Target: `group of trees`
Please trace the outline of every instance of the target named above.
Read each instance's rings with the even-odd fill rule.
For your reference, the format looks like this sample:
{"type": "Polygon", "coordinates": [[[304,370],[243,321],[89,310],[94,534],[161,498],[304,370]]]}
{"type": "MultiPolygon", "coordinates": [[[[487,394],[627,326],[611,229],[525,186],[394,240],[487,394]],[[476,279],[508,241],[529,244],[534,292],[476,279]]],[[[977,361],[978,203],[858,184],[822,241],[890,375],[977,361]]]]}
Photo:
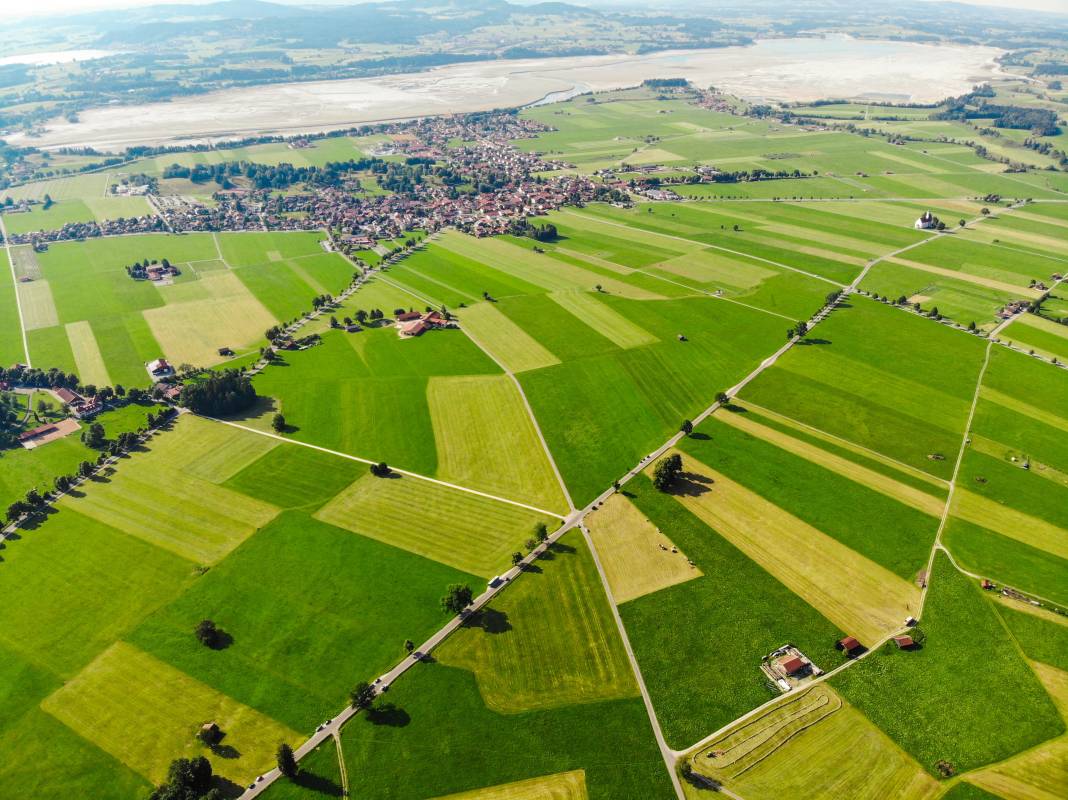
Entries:
{"type": "Polygon", "coordinates": [[[795,325],[787,330],[787,339],[789,340],[795,337],[802,338],[808,333],[808,323],[805,321],[800,321],[795,325]]]}
{"type": "Polygon", "coordinates": [[[322,167],[315,166],[299,167],[286,163],[271,165],[246,161],[230,161],[210,165],[200,164],[190,167],[175,163],[164,169],[163,177],[187,179],[195,183],[214,182],[224,189],[233,188],[233,178],[244,178],[257,189],[286,189],[297,184],[304,184],[320,187],[341,187],[347,174],[363,171],[390,173],[389,167],[403,168],[392,172],[402,172],[406,165],[387,162],[377,158],[368,157],[336,162],[329,162],[322,167]]]}
{"type": "Polygon", "coordinates": [[[550,223],[538,224],[532,223],[528,218],[518,218],[509,223],[509,231],[512,235],[528,237],[540,242],[551,242],[557,240],[559,236],[556,226],[550,223]]]}
{"type": "Polygon", "coordinates": [[[214,786],[215,781],[210,761],[205,756],[198,756],[191,759],[182,758],[171,762],[166,781],[155,789],[149,796],[149,800],[223,800],[224,796],[220,789],[214,786]]]}
{"type": "Polygon", "coordinates": [[[128,275],[133,278],[143,280],[148,278],[147,271],[149,267],[158,265],[176,275],[180,274],[178,268],[172,266],[168,259],[164,258],[160,260],[154,259],[150,260],[146,258],[141,262],[135,262],[131,265],[127,265],[125,268],[128,275]]]}
{"type": "Polygon", "coordinates": [[[226,370],[221,372],[212,372],[200,380],[184,385],[179,396],[180,404],[200,414],[212,416],[224,416],[238,413],[251,407],[256,401],[257,395],[250,379],[236,370],[226,370]]]}

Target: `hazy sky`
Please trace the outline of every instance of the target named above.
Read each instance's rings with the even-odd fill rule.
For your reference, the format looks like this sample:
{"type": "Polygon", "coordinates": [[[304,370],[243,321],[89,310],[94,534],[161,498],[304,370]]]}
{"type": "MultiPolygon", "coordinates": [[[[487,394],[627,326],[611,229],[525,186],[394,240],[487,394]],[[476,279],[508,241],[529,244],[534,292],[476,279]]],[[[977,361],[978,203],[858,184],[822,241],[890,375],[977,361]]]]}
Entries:
{"type": "MultiPolygon", "coordinates": [[[[95,10],[102,8],[128,7],[158,4],[162,2],[181,2],[202,3],[210,0],[34,0],[34,2],[5,9],[5,16],[25,16],[95,10]]],[[[1000,6],[1021,9],[1030,9],[1068,13],[1068,0],[956,0],[974,5],[1000,6]]],[[[292,4],[345,4],[347,0],[274,0],[292,4]]],[[[573,0],[578,4],[583,4],[586,0],[573,0]]],[[[590,4],[598,4],[595,0],[590,4]]]]}

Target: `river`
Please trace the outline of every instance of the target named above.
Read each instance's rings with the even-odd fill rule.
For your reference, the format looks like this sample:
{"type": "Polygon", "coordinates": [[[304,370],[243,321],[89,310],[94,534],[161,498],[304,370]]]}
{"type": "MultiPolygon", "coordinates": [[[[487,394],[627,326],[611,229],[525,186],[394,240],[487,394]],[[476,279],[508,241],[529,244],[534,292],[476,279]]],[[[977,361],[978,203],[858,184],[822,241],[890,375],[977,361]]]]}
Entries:
{"type": "Polygon", "coordinates": [[[636,85],[646,78],[684,77],[701,86],[712,86],[750,100],[809,100],[832,98],[930,102],[968,91],[974,84],[997,74],[998,48],[860,40],[844,36],[760,40],[752,46],[665,52],[638,56],[626,55],[473,62],[442,67],[423,72],[362,79],[266,85],[222,91],[138,106],[114,106],[84,111],[76,124],[54,119],[40,137],[10,136],[8,141],[44,147],[91,146],[104,150],[138,144],[183,143],[274,133],[314,132],[364,123],[523,105],[566,97],[580,90],[602,91],[636,85]]]}

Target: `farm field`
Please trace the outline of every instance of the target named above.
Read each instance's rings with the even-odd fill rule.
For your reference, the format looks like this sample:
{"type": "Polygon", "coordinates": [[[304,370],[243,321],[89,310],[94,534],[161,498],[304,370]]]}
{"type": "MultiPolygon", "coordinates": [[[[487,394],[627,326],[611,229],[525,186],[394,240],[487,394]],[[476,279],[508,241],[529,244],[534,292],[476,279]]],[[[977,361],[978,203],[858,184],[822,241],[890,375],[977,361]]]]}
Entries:
{"type": "MultiPolygon", "coordinates": [[[[372,135],[179,149],[109,168],[0,190],[0,198],[55,201],[1,217],[9,233],[152,212],[145,197],[113,197],[107,187],[148,177],[171,209],[190,198],[234,211],[217,233],[144,234],[8,246],[0,279],[0,383],[16,391],[0,417],[0,505],[10,523],[0,540],[0,797],[144,799],[179,757],[207,756],[223,796],[235,798],[264,774],[266,800],[350,797],[407,800],[605,800],[710,796],[700,776],[747,800],[787,797],[1048,800],[1068,792],[1068,372],[1051,361],[1068,361],[1068,304],[1052,276],[1064,270],[1068,182],[1060,169],[1016,171],[998,157],[1057,167],[1055,157],[1022,146],[1029,132],[979,120],[930,120],[943,106],[824,102],[743,114],[709,110],[656,83],[473,118],[381,124],[372,135]],[[74,434],[29,450],[17,445],[22,430],[69,413],[14,362],[76,374],[79,385],[149,387],[146,362],[165,357],[193,384],[229,368],[250,371],[256,402],[216,420],[194,398],[122,405],[96,416],[109,440],[140,427],[167,402],[189,403],[158,432],[42,510],[20,504],[100,454],[74,434]],[[294,183],[279,169],[261,194],[242,171],[223,183],[163,176],[168,167],[241,163],[302,168],[362,157],[388,145],[392,154],[369,169],[294,183]],[[296,779],[273,782],[278,744],[296,746],[315,738],[296,779]],[[434,308],[453,324],[402,338],[393,317],[434,308]],[[305,316],[293,346],[265,358],[266,331],[305,316]],[[162,281],[134,280],[127,266],[166,258],[180,273],[162,281]],[[378,693],[342,726],[337,717],[365,680],[378,693]],[[1042,299],[1041,308],[998,329],[1006,304],[1042,299]],[[542,174],[507,144],[562,167],[542,174]],[[353,294],[312,319],[309,310],[353,285],[353,294]],[[947,223],[943,233],[914,227],[925,210],[947,223]],[[225,736],[210,748],[196,734],[211,721],[225,736]],[[318,231],[282,231],[279,221],[314,220],[318,231]],[[663,456],[681,459],[678,476],[656,465],[663,456]],[[755,180],[757,169],[797,176],[755,180]]],[[[408,56],[401,44],[369,52],[384,73],[408,56]]],[[[1040,102],[1038,83],[1012,96],[1021,104],[1040,102]]],[[[228,61],[204,41],[195,57],[228,61]]]]}
{"type": "Polygon", "coordinates": [[[61,368],[97,384],[149,385],[145,363],[163,356],[176,365],[210,366],[223,361],[218,348],[250,349],[274,322],[291,318],[308,307],[313,296],[340,291],[351,279],[352,267],[337,254],[325,254],[318,245],[320,234],[191,234],[183,236],[147,234],[51,245],[47,252],[32,254],[28,246],[13,248],[12,253],[26,253],[18,267],[33,280],[18,285],[32,357],[38,365],[61,368]],[[171,284],[133,280],[124,269],[136,261],[164,258],[180,269],[181,275],[171,284]]]}
{"type": "Polygon", "coordinates": [[[504,793],[504,786],[541,777],[549,786],[563,781],[562,773],[582,772],[589,799],[634,796],[656,798],[673,796],[671,786],[622,655],[622,650],[582,537],[573,532],[564,537],[550,558],[537,561],[537,571],[501,595],[485,615],[464,627],[435,653],[434,661],[420,665],[380,701],[380,710],[350,724],[343,730],[342,741],[351,792],[374,797],[436,798],[462,794],[486,787],[503,787],[490,797],[540,797],[546,794],[504,793]],[[521,672],[505,671],[491,678],[509,695],[535,706],[505,714],[493,712],[482,676],[503,660],[510,665],[519,653],[526,654],[521,672]],[[555,626],[542,619],[546,608],[541,590],[578,594],[591,618],[562,614],[555,626]],[[462,730],[477,730],[496,744],[487,749],[477,737],[455,735],[462,730]],[[432,757],[440,767],[432,771],[413,767],[432,757]],[[544,676],[563,692],[556,696],[538,676],[544,676]],[[544,745],[565,736],[567,747],[544,745]]]}
{"type": "Polygon", "coordinates": [[[805,346],[795,348],[744,390],[741,398],[862,446],[935,476],[948,478],[952,469],[951,455],[957,451],[983,357],[982,341],[859,296],[834,312],[805,346]]]}
{"type": "Polygon", "coordinates": [[[927,605],[922,624],[926,638],[920,650],[898,650],[889,642],[882,650],[831,680],[831,685],[882,729],[931,774],[937,775],[936,763],[947,760],[959,772],[990,764],[1063,733],[1066,727],[1047,693],[972,580],[957,572],[944,554],[936,555],[927,605]],[[951,701],[957,711],[950,720],[940,712],[951,701]],[[1000,699],[997,704],[988,702],[995,692],[1000,699]]]}

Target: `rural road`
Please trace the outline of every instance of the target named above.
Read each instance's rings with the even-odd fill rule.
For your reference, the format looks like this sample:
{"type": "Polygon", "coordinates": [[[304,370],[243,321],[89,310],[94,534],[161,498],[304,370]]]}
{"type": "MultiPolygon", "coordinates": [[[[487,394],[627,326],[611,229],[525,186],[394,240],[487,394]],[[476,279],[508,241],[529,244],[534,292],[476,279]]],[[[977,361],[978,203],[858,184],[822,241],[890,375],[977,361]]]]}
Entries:
{"type": "MultiPolygon", "coordinates": [[[[415,653],[430,653],[464,623],[468,617],[488,603],[523,573],[524,568],[535,561],[545,549],[576,526],[581,528],[594,558],[643,698],[652,728],[679,799],[685,800],[675,767],[675,760],[679,754],[668,746],[664,738],[653,706],[601,566],[598,553],[583,524],[583,519],[616,492],[615,486],[610,486],[584,508],[573,511],[564,518],[560,527],[550,535],[548,542],[538,546],[517,565],[501,575],[502,581],[496,586],[487,588],[462,615],[454,617],[416,649],[415,653]]],[[[947,234],[937,232],[929,237],[869,261],[855,279],[835,298],[808,321],[810,331],[857,288],[870,269],[881,261],[935,240],[947,234]]],[[[348,706],[296,750],[298,760],[331,736],[339,734],[342,726],[358,712],[348,706]]],[[[801,340],[793,336],[726,392],[732,397],[754,380],[801,340]]],[[[685,435],[680,431],[670,437],[617,480],[621,487],[637,476],[656,459],[675,446],[685,435]]],[[[382,676],[377,686],[379,692],[387,690],[399,677],[420,662],[414,655],[407,657],[382,676]]],[[[309,447],[368,464],[374,462],[221,420],[214,420],[282,441],[309,447]]],[[[272,769],[242,795],[246,800],[257,796],[281,776],[277,769],[272,769]]],[[[558,515],[520,503],[411,473],[402,473],[554,516],[558,515]]],[[[695,745],[709,741],[730,727],[780,702],[776,698],[749,712],[695,745]]],[[[712,414],[722,404],[715,401],[692,420],[695,426],[712,414]]],[[[861,659],[853,659],[817,679],[823,681],[861,659]]],[[[874,652],[895,634],[891,634],[866,652],[874,652]]],[[[723,789],[726,795],[740,800],[735,794],[723,789]]],[[[973,224],[986,218],[980,217],[967,224],[973,224]]]]}

